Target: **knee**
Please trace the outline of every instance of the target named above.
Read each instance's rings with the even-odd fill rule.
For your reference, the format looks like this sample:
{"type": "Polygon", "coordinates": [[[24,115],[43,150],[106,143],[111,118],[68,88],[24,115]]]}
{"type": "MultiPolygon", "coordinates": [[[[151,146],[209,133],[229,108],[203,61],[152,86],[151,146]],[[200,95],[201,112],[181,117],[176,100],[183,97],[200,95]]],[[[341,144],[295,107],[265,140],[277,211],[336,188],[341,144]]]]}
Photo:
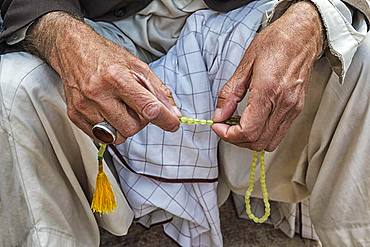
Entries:
{"type": "Polygon", "coordinates": [[[55,72],[45,63],[40,59],[28,53],[24,52],[18,52],[12,53],[4,54],[0,56],[0,100],[5,110],[10,110],[10,109],[19,90],[25,87],[40,87],[41,83],[46,83],[48,74],[55,74],[55,72]]]}
{"type": "Polygon", "coordinates": [[[37,57],[25,52],[17,52],[13,53],[7,53],[0,56],[0,81],[1,85],[6,84],[15,83],[17,84],[36,68],[45,63],[41,59],[37,58],[37,57]]]}

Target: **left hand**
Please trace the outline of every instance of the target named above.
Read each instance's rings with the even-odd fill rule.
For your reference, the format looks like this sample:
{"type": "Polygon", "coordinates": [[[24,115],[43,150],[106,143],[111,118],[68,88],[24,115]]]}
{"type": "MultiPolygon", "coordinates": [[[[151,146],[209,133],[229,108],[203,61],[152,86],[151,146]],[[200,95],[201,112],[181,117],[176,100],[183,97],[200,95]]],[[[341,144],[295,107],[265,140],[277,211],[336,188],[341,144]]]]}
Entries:
{"type": "Polygon", "coordinates": [[[293,5],[277,20],[258,34],[250,45],[231,79],[226,83],[220,93],[214,118],[214,122],[221,122],[231,117],[236,109],[238,104],[244,97],[248,89],[251,93],[246,108],[241,117],[240,124],[233,126],[219,123],[212,126],[213,130],[224,140],[239,146],[258,151],[264,150],[273,151],[283,139],[293,121],[303,109],[305,94],[313,65],[322,50],[323,44],[323,33],[321,19],[315,6],[311,3],[303,1],[293,5]]]}

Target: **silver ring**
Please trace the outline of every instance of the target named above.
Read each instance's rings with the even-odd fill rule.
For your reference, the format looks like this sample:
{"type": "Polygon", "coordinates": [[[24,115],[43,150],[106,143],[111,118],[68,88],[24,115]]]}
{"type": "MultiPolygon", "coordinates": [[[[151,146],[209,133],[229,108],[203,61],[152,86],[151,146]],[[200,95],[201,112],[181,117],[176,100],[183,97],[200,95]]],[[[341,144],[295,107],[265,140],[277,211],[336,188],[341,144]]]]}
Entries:
{"type": "Polygon", "coordinates": [[[116,140],[116,130],[107,122],[102,122],[95,124],[92,129],[92,134],[93,132],[94,137],[102,143],[107,144],[113,144],[116,140]]]}

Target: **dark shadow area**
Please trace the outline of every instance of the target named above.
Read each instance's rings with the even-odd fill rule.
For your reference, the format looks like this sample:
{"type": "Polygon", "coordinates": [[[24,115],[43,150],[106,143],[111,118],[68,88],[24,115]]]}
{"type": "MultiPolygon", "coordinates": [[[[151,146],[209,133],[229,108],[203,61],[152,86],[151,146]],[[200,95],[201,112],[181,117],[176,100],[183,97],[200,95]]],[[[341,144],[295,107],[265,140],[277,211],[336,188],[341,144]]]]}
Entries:
{"type": "MultiPolygon", "coordinates": [[[[240,247],[244,246],[253,247],[264,247],[277,246],[285,247],[289,246],[300,247],[314,247],[318,246],[317,242],[301,239],[298,235],[292,239],[289,238],[281,232],[266,224],[260,225],[255,224],[249,221],[237,218],[231,199],[229,198],[225,204],[220,208],[222,229],[225,247],[240,247]]],[[[138,247],[143,247],[147,246],[154,247],[172,247],[177,245],[163,233],[162,226],[158,225],[153,227],[149,230],[143,227],[139,224],[134,224],[130,229],[128,235],[121,237],[117,237],[112,235],[105,230],[101,230],[101,247],[117,247],[121,246],[138,247]]]]}

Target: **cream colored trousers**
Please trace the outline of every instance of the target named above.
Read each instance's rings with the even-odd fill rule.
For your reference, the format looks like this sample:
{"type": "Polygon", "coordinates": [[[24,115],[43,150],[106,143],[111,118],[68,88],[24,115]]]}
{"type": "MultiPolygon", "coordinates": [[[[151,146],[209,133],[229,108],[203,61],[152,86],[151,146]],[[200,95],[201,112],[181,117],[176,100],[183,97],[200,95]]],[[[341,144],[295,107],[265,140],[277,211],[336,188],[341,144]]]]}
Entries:
{"type": "MultiPolygon", "coordinates": [[[[117,235],[125,235],[133,217],[131,210],[112,174],[108,171],[120,207],[114,214],[95,218],[90,209],[89,205],[97,171],[95,147],[91,140],[69,121],[67,116],[62,83],[59,77],[47,64],[30,54],[19,52],[0,56],[0,144],[2,151],[0,158],[0,246],[99,246],[98,224],[117,235]]],[[[370,175],[370,101],[370,35],[358,50],[344,83],[340,84],[324,58],[318,62],[313,73],[304,111],[295,122],[281,146],[267,157],[268,167],[267,179],[272,199],[295,203],[311,195],[310,215],[323,244],[341,246],[370,246],[370,206],[369,201],[370,175]]],[[[132,43],[132,32],[129,38],[110,24],[89,22],[98,32],[125,47],[147,62],[162,54],[170,47],[169,43],[159,47],[161,35],[149,34],[148,42],[132,43]]],[[[228,189],[241,194],[245,191],[247,167],[238,163],[238,157],[244,153],[240,150],[233,153],[228,145],[221,144],[221,181],[226,189],[220,192],[220,197],[227,195],[228,189]]],[[[160,0],[152,4],[158,9],[165,7],[170,10],[169,18],[176,17],[183,22],[189,13],[204,7],[200,2],[192,6],[163,6],[160,0]]],[[[176,36],[181,27],[178,21],[170,31],[176,36]]],[[[125,27],[134,20],[127,20],[125,27]]]]}

